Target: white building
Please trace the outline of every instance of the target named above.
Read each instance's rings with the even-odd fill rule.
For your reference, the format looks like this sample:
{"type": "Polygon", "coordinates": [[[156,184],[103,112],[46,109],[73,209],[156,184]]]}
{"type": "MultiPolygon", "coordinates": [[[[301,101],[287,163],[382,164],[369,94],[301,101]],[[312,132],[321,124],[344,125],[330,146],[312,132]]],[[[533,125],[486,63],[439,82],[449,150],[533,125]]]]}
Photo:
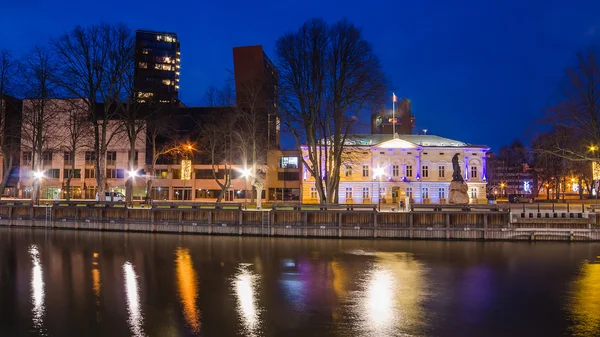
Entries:
{"type": "MultiPolygon", "coordinates": [[[[487,178],[486,173],[486,153],[489,148],[432,135],[399,135],[395,138],[388,134],[368,134],[366,135],[350,135],[347,142],[347,162],[341,172],[339,191],[339,203],[378,203],[381,196],[381,203],[399,202],[407,196],[417,203],[447,203],[449,195],[449,186],[453,175],[452,158],[458,153],[463,177],[468,186],[471,203],[485,203],[487,178]],[[375,176],[378,171],[384,172],[381,176],[375,176]]],[[[319,203],[314,181],[305,167],[303,171],[302,198],[303,203],[319,203]]],[[[302,156],[308,161],[307,146],[302,146],[302,156]]]]}

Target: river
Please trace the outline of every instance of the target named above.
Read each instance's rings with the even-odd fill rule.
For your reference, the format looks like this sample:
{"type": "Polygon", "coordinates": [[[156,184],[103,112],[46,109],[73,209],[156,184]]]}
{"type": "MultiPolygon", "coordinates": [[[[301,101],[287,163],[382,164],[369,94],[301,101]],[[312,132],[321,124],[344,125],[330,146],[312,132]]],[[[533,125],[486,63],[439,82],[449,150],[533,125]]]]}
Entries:
{"type": "Polygon", "coordinates": [[[164,234],[89,232],[81,231],[1,228],[0,236],[0,336],[353,336],[368,336],[600,336],[600,264],[595,263],[600,252],[600,244],[415,241],[187,236],[164,234]]]}

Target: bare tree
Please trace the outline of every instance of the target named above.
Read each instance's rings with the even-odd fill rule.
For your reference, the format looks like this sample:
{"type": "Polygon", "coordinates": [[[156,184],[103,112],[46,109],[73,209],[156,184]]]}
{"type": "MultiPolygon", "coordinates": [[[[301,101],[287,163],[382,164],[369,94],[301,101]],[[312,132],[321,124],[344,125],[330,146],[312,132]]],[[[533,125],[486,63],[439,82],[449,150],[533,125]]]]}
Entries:
{"type": "Polygon", "coordinates": [[[313,19],[308,21],[296,32],[286,34],[277,41],[277,49],[280,89],[282,121],[295,137],[298,147],[305,144],[308,152],[308,160],[302,159],[306,167],[315,180],[315,184],[321,203],[336,202],[344,150],[347,138],[359,111],[381,105],[385,97],[386,80],[378,57],[374,54],[371,46],[363,37],[361,31],[345,19],[329,26],[323,19],[313,19]]]}
{"type": "Polygon", "coordinates": [[[121,24],[115,26],[101,24],[87,27],[78,26],[72,31],[64,34],[52,43],[59,57],[61,85],[70,96],[82,99],[85,103],[92,126],[93,132],[93,147],[95,154],[95,166],[97,187],[100,200],[105,200],[106,174],[106,153],[110,142],[119,130],[112,127],[110,122],[116,118],[117,104],[123,97],[125,83],[123,83],[124,75],[129,70],[131,54],[133,54],[132,33],[125,25],[121,24]]]}
{"type": "Polygon", "coordinates": [[[51,159],[51,151],[55,149],[56,144],[53,140],[56,135],[56,118],[60,108],[58,100],[54,99],[56,92],[55,75],[50,52],[42,47],[35,47],[24,61],[22,73],[24,81],[23,85],[24,95],[29,97],[23,105],[22,120],[22,147],[32,152],[32,169],[39,174],[34,180],[32,198],[32,202],[39,203],[40,194],[41,172],[43,172],[43,157],[46,152],[51,159]]]}
{"type": "MultiPolygon", "coordinates": [[[[75,158],[82,153],[82,149],[86,148],[90,145],[87,141],[92,130],[90,121],[88,117],[85,105],[80,99],[72,99],[67,101],[69,104],[62,118],[59,118],[61,124],[59,132],[63,135],[65,141],[62,145],[63,150],[68,157],[70,168],[65,178],[65,192],[66,200],[69,201],[71,197],[71,182],[75,175],[75,158]]],[[[65,164],[67,163],[66,157],[65,164]]]]}
{"type": "Polygon", "coordinates": [[[221,202],[228,190],[231,182],[232,159],[237,157],[234,147],[234,134],[232,131],[235,124],[235,117],[233,113],[226,114],[217,117],[212,120],[196,121],[200,130],[200,136],[198,140],[199,150],[209,156],[213,177],[215,181],[219,186],[221,190],[217,198],[217,202],[221,202]],[[217,176],[217,170],[222,164],[226,173],[222,179],[217,176]]]}
{"type": "Polygon", "coordinates": [[[173,137],[175,127],[174,126],[171,106],[165,105],[161,105],[154,108],[157,109],[152,113],[152,117],[148,119],[146,136],[147,138],[147,142],[150,146],[150,165],[149,170],[151,173],[146,183],[146,198],[149,198],[152,192],[154,176],[155,176],[157,163],[161,157],[166,157],[171,156],[179,151],[181,146],[176,138],[173,137]]]}
{"type": "Polygon", "coordinates": [[[0,51],[0,155],[2,155],[2,176],[0,184],[0,199],[4,192],[15,160],[19,155],[19,148],[14,144],[18,144],[19,127],[16,123],[12,123],[17,117],[9,113],[11,108],[19,109],[13,105],[18,104],[16,100],[8,96],[13,93],[20,64],[12,55],[8,50],[4,49],[0,51]]]}
{"type": "Polygon", "coordinates": [[[577,64],[566,71],[565,79],[563,84],[562,99],[555,105],[550,107],[546,112],[545,120],[549,125],[562,128],[567,131],[570,138],[577,140],[576,144],[569,142],[568,147],[564,147],[558,138],[551,147],[547,147],[543,151],[574,161],[585,161],[589,162],[597,160],[597,152],[589,150],[600,145],[600,66],[599,61],[600,52],[596,49],[592,48],[577,55],[577,64]]]}

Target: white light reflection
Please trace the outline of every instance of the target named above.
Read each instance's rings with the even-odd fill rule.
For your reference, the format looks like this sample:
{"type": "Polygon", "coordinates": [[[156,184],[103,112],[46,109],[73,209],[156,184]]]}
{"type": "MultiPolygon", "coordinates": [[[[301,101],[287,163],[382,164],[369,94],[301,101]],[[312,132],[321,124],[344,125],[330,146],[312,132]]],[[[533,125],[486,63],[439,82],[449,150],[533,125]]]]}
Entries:
{"type": "Polygon", "coordinates": [[[374,336],[411,335],[420,335],[426,319],[422,303],[427,293],[427,285],[424,268],[419,262],[415,261],[411,254],[403,253],[374,253],[375,259],[372,266],[361,280],[362,288],[354,297],[358,300],[355,307],[357,316],[361,318],[356,321],[356,328],[361,331],[360,336],[374,336]]]}
{"type": "Polygon", "coordinates": [[[233,285],[237,299],[238,307],[237,305],[238,313],[241,318],[245,336],[257,336],[257,332],[260,322],[260,312],[257,308],[256,301],[256,297],[258,281],[258,275],[254,274],[249,268],[249,264],[242,264],[238,267],[238,271],[233,281],[233,285]]]}
{"type": "Polygon", "coordinates": [[[133,266],[129,261],[123,264],[123,271],[125,284],[125,288],[129,317],[128,322],[133,336],[145,336],[143,329],[143,315],[141,310],[137,277],[138,277],[134,270],[133,266]]]}
{"type": "Polygon", "coordinates": [[[31,289],[31,297],[33,306],[32,311],[32,318],[35,329],[37,329],[40,335],[45,336],[46,334],[43,325],[43,318],[45,310],[44,302],[45,296],[42,268],[39,256],[39,251],[37,245],[30,245],[29,252],[32,260],[33,268],[32,266],[31,289]]]}

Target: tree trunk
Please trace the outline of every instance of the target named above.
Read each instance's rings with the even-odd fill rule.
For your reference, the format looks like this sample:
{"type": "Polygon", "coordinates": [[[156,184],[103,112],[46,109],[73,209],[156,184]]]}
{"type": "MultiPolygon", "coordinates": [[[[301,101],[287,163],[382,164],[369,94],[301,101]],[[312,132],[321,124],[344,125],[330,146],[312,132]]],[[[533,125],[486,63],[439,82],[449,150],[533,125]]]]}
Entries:
{"type": "Polygon", "coordinates": [[[4,170],[3,173],[2,180],[0,183],[0,200],[4,192],[4,191],[8,182],[12,168],[13,160],[12,156],[6,154],[3,158],[3,166],[4,170]]]}

